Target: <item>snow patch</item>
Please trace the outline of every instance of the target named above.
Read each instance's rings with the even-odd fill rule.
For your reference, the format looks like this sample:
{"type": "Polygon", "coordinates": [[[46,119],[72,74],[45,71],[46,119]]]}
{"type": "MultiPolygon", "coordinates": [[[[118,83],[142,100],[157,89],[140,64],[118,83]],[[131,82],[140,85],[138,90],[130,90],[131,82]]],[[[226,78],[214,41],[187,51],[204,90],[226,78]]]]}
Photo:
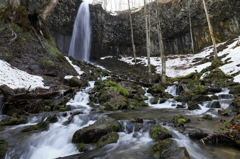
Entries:
{"type": "Polygon", "coordinates": [[[44,87],[43,79],[42,77],[34,75],[28,74],[28,73],[11,66],[10,64],[4,61],[0,60],[0,85],[6,85],[13,89],[22,88],[28,89],[31,86],[30,90],[33,90],[37,88],[49,89],[49,87],[45,86],[44,87]]]}

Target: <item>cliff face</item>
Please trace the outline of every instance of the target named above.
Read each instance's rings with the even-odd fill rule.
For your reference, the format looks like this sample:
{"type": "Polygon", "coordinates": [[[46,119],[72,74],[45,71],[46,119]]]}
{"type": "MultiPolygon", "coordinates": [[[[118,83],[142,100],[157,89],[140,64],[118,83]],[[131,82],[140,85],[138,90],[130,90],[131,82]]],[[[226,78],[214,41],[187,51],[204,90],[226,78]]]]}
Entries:
{"type": "MultiPolygon", "coordinates": [[[[102,56],[124,54],[132,54],[131,41],[131,35],[129,23],[129,17],[127,13],[122,12],[117,16],[113,16],[103,10],[100,5],[90,5],[92,28],[92,43],[91,58],[96,59],[102,56]]],[[[160,5],[161,25],[163,33],[164,43],[165,49],[167,54],[188,53],[190,52],[191,43],[189,29],[188,6],[187,1],[181,0],[173,0],[172,2],[166,3],[160,5]]],[[[215,37],[217,42],[220,42],[239,33],[240,29],[240,0],[206,0],[214,30],[215,37]]],[[[67,54],[72,32],[73,25],[81,0],[59,0],[59,3],[50,16],[48,20],[49,27],[53,37],[61,50],[66,54],[67,54]]],[[[192,21],[195,50],[199,50],[208,45],[211,44],[211,40],[206,21],[204,9],[203,10],[202,0],[191,0],[190,11],[192,21]]],[[[143,9],[135,13],[132,13],[133,21],[134,38],[137,51],[137,55],[146,55],[145,28],[145,23],[143,13],[143,9]]],[[[151,29],[151,55],[159,55],[156,16],[156,4],[154,3],[149,4],[150,9],[151,29]]],[[[25,1],[30,9],[29,12],[32,12],[35,7],[47,0],[25,0],[25,1]]]]}

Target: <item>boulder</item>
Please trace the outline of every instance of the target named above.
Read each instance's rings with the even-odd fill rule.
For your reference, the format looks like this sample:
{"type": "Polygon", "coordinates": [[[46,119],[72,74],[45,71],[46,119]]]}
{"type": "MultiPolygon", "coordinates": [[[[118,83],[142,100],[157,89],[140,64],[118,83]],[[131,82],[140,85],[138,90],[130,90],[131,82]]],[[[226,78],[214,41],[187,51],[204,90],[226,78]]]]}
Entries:
{"type": "Polygon", "coordinates": [[[201,109],[200,106],[196,103],[191,103],[189,104],[188,105],[188,110],[192,110],[201,109]]]}
{"type": "Polygon", "coordinates": [[[152,146],[150,151],[152,151],[150,152],[154,154],[153,155],[155,158],[159,158],[164,151],[165,150],[171,146],[173,142],[173,140],[169,139],[165,139],[167,140],[160,140],[157,142],[152,146]]]}
{"type": "Polygon", "coordinates": [[[118,121],[114,119],[109,117],[105,117],[105,118],[100,119],[93,124],[89,126],[76,131],[73,136],[72,138],[72,142],[75,143],[87,143],[85,144],[92,143],[97,143],[99,139],[105,135],[106,135],[111,132],[117,132],[119,131],[121,126],[118,122],[118,121]]]}
{"type": "Polygon", "coordinates": [[[208,120],[212,120],[212,115],[207,114],[202,117],[202,118],[208,120]]]}
{"type": "Polygon", "coordinates": [[[116,143],[119,138],[119,134],[116,132],[112,132],[108,134],[101,137],[98,141],[96,145],[97,148],[100,148],[108,144],[112,143],[116,143]]]}
{"type": "Polygon", "coordinates": [[[214,101],[211,106],[211,108],[221,108],[221,106],[219,102],[220,101],[214,101]]]}
{"type": "Polygon", "coordinates": [[[150,136],[156,141],[162,140],[172,137],[172,133],[169,131],[164,127],[160,125],[157,125],[153,127],[150,132],[150,136]]]}
{"type": "Polygon", "coordinates": [[[203,95],[195,95],[197,96],[193,96],[192,101],[195,102],[199,102],[212,101],[212,100],[209,96],[203,95]]]}
{"type": "Polygon", "coordinates": [[[190,159],[190,156],[186,148],[184,147],[172,147],[170,148],[169,148],[163,152],[163,154],[161,156],[162,158],[167,159],[190,159]]]}

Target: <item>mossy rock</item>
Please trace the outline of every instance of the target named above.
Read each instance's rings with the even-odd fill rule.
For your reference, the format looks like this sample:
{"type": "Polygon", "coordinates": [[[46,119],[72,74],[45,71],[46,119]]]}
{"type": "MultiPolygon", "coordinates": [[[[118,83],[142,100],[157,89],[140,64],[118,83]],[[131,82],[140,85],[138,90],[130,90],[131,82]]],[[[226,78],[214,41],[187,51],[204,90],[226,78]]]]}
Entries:
{"type": "Polygon", "coordinates": [[[90,144],[80,143],[77,148],[79,152],[84,152],[88,151],[92,149],[93,145],[90,144]]]}
{"type": "Polygon", "coordinates": [[[192,110],[201,109],[201,107],[196,103],[191,102],[189,103],[188,104],[188,110],[192,110]]]}
{"type": "Polygon", "coordinates": [[[160,140],[154,144],[151,148],[150,152],[154,154],[153,155],[155,158],[159,158],[161,156],[164,151],[165,150],[171,146],[173,142],[173,140],[169,139],[165,139],[167,140],[160,140]]]}
{"type": "Polygon", "coordinates": [[[203,95],[207,93],[207,90],[205,86],[203,85],[194,85],[190,88],[189,93],[192,95],[203,95]]]}
{"type": "Polygon", "coordinates": [[[108,134],[101,137],[97,143],[96,146],[98,148],[100,148],[108,144],[115,143],[117,142],[119,138],[119,134],[116,132],[112,132],[108,134]]]}
{"type": "Polygon", "coordinates": [[[150,132],[150,135],[155,141],[164,140],[164,139],[172,137],[172,133],[169,131],[164,127],[160,125],[157,125],[153,127],[150,132]]]}
{"type": "Polygon", "coordinates": [[[152,102],[150,103],[153,104],[158,104],[159,98],[160,97],[154,97],[152,102]]]}
{"type": "Polygon", "coordinates": [[[228,93],[232,94],[236,94],[234,95],[239,94],[240,94],[240,84],[230,87],[230,92],[228,93]]]}
{"type": "Polygon", "coordinates": [[[4,118],[4,119],[0,121],[0,126],[5,126],[16,125],[23,124],[27,123],[27,118],[23,117],[19,118],[13,117],[8,117],[4,118]]]}
{"type": "Polygon", "coordinates": [[[207,114],[202,117],[202,118],[208,120],[212,120],[212,115],[207,114]]]}
{"type": "Polygon", "coordinates": [[[62,112],[67,111],[71,111],[71,110],[70,106],[60,106],[59,111],[62,112]]]}
{"type": "Polygon", "coordinates": [[[183,115],[177,115],[179,116],[174,116],[174,119],[173,117],[172,121],[176,127],[179,127],[184,126],[185,123],[189,123],[190,121],[190,119],[187,119],[182,116],[183,115]]]}
{"type": "Polygon", "coordinates": [[[101,137],[109,133],[113,132],[117,132],[120,130],[121,126],[118,122],[118,121],[114,119],[109,117],[105,117],[105,118],[100,119],[93,124],[86,127],[75,132],[72,138],[72,142],[75,143],[87,143],[85,144],[92,143],[97,143],[101,137]]]}
{"type": "Polygon", "coordinates": [[[161,157],[165,159],[190,159],[190,156],[186,148],[184,147],[171,147],[167,149],[162,153],[161,157]]]}
{"type": "Polygon", "coordinates": [[[67,84],[72,87],[81,87],[81,81],[76,77],[72,77],[72,78],[68,80],[67,84]]]}
{"type": "Polygon", "coordinates": [[[21,130],[21,132],[25,132],[36,131],[44,131],[48,130],[49,125],[49,121],[42,121],[44,122],[39,122],[38,124],[25,127],[21,130]]]}
{"type": "Polygon", "coordinates": [[[8,142],[2,139],[0,139],[0,159],[4,159],[8,149],[8,142]]]}
{"type": "Polygon", "coordinates": [[[164,84],[158,83],[156,84],[155,84],[150,88],[149,88],[147,92],[153,94],[153,95],[156,94],[161,93],[159,94],[165,93],[166,86],[164,84]]]}
{"type": "Polygon", "coordinates": [[[55,63],[53,61],[49,60],[45,60],[41,62],[42,69],[43,68],[45,69],[50,68],[54,68],[55,67],[55,63]]]}
{"type": "Polygon", "coordinates": [[[199,104],[199,102],[212,101],[212,98],[208,97],[210,96],[204,95],[196,95],[192,97],[192,101],[194,102],[198,102],[199,104]]]}
{"type": "Polygon", "coordinates": [[[49,116],[46,121],[49,121],[49,123],[54,123],[58,122],[58,119],[56,113],[55,115],[49,116]]]}
{"type": "Polygon", "coordinates": [[[11,116],[14,114],[20,114],[21,112],[21,110],[16,108],[14,108],[9,110],[5,113],[8,115],[11,116]]]}

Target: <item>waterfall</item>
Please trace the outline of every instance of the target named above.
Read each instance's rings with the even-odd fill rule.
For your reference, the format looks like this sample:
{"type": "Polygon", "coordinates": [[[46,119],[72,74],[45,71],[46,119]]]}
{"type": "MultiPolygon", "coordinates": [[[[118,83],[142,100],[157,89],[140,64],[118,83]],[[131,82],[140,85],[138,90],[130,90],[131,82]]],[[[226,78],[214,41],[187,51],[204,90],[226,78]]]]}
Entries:
{"type": "Polygon", "coordinates": [[[78,60],[89,61],[90,47],[91,34],[90,15],[89,6],[87,3],[83,2],[82,2],[78,11],[77,16],[75,20],[73,32],[69,50],[68,56],[72,56],[74,58],[78,60]]]}

